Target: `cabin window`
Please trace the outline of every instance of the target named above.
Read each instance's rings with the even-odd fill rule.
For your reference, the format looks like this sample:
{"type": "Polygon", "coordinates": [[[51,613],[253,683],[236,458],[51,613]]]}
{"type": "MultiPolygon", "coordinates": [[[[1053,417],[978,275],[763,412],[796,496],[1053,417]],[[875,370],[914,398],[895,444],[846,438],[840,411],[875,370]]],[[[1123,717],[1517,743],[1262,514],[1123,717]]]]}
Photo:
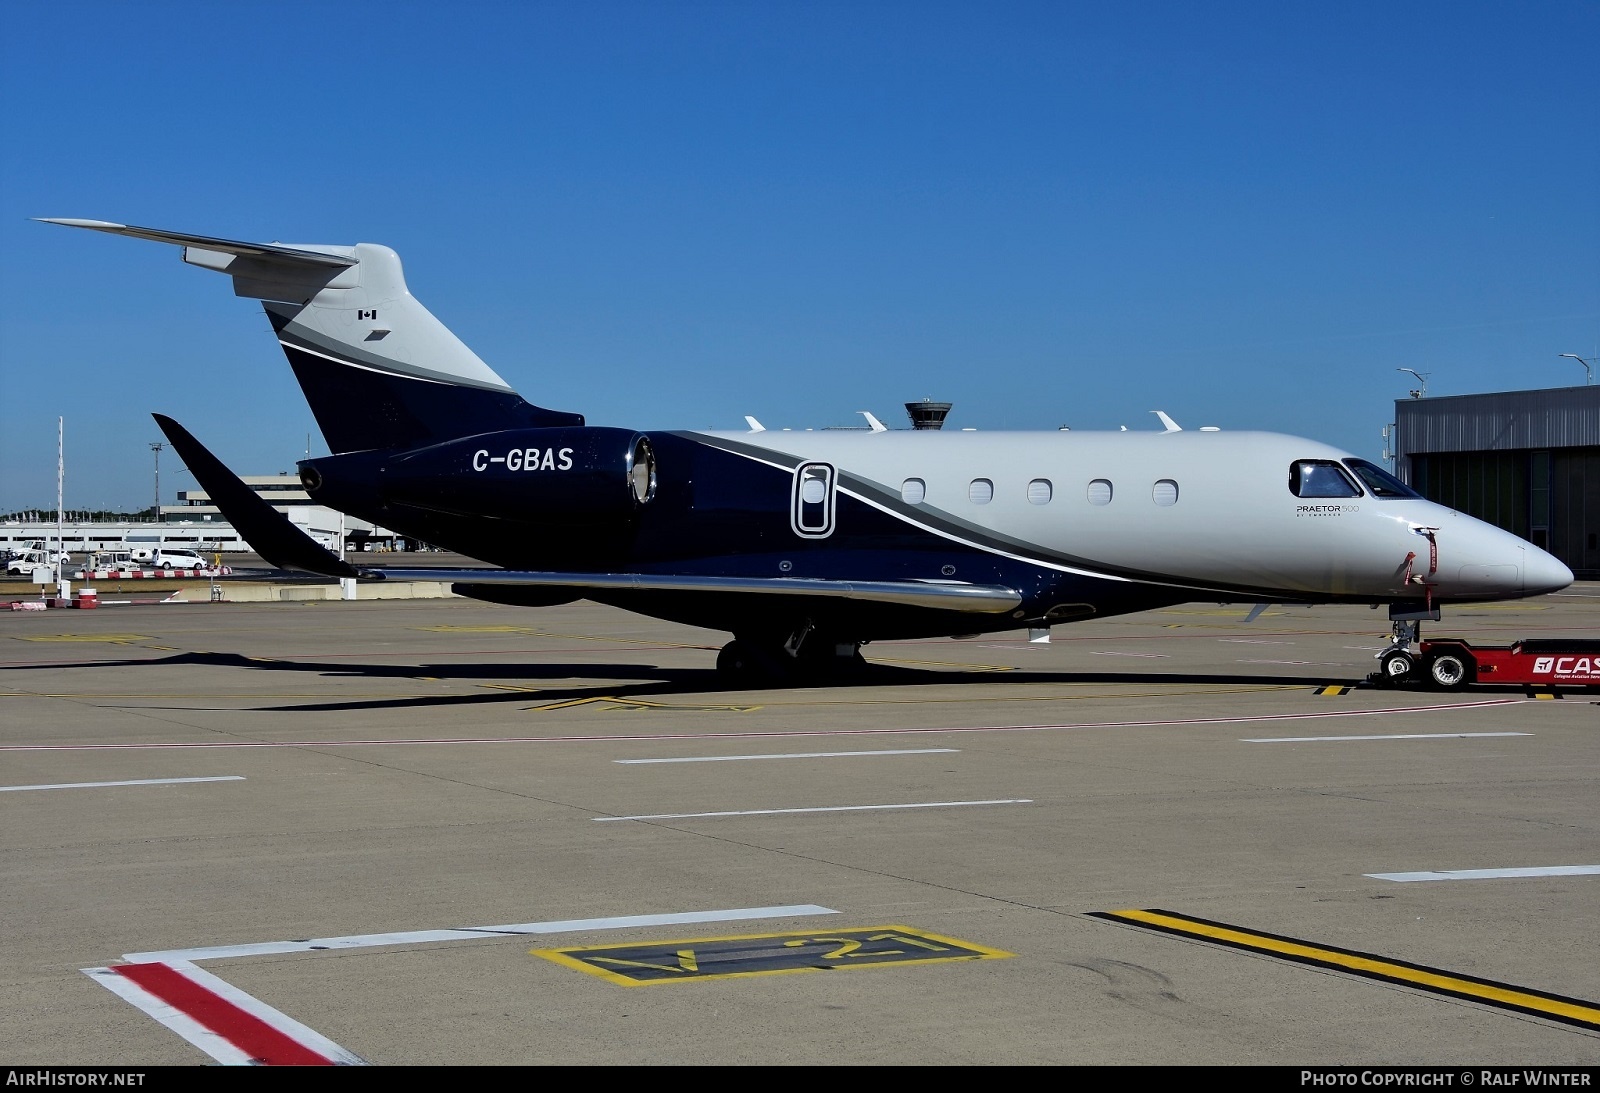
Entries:
{"type": "Polygon", "coordinates": [[[1029,482],[1027,490],[1027,498],[1030,504],[1037,505],[1045,505],[1051,501],[1053,493],[1052,483],[1046,479],[1034,479],[1029,482]]]}
{"type": "Polygon", "coordinates": [[[1372,495],[1377,498],[1419,498],[1421,495],[1382,468],[1366,460],[1354,458],[1344,460],[1345,465],[1355,472],[1372,495]]]}
{"type": "Polygon", "coordinates": [[[1112,499],[1113,493],[1112,483],[1108,480],[1102,479],[1095,479],[1088,484],[1087,497],[1090,504],[1100,506],[1109,504],[1112,499]]]}
{"type": "Polygon", "coordinates": [[[921,504],[925,499],[926,494],[925,481],[919,478],[909,478],[904,480],[901,487],[902,499],[906,504],[921,504]]]}
{"type": "Polygon", "coordinates": [[[1162,507],[1170,507],[1176,503],[1179,494],[1178,485],[1173,479],[1162,479],[1154,483],[1152,495],[1155,504],[1162,507]]]}
{"type": "Polygon", "coordinates": [[[1333,460],[1299,460],[1292,465],[1289,478],[1290,489],[1295,496],[1303,498],[1331,498],[1360,496],[1361,491],[1345,469],[1333,460]]]}
{"type": "Polygon", "coordinates": [[[969,485],[968,495],[971,502],[975,504],[987,504],[993,499],[993,484],[991,480],[981,478],[972,480],[969,485]]]}

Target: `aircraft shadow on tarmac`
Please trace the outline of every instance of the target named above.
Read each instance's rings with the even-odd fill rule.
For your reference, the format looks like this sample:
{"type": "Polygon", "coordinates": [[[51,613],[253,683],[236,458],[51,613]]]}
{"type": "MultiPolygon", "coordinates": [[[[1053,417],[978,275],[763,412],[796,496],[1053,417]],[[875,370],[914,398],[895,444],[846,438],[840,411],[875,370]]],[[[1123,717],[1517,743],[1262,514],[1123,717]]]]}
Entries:
{"type": "MultiPolygon", "coordinates": [[[[483,705],[510,702],[554,703],[586,698],[617,699],[714,694],[724,692],[792,691],[800,687],[945,686],[984,684],[1069,684],[1260,687],[1370,686],[1367,681],[1316,676],[1227,673],[975,671],[956,664],[948,670],[933,667],[872,663],[842,679],[767,687],[725,683],[712,668],[672,668],[642,663],[470,663],[405,665],[250,658],[236,653],[187,652],[156,658],[86,661],[78,664],[18,665],[9,670],[129,667],[158,668],[214,667],[351,679],[419,679],[481,682],[491,686],[478,694],[429,696],[423,695],[276,704],[254,708],[261,712],[326,712],[483,705]],[[551,687],[492,688],[494,683],[532,684],[550,680],[551,687]],[[595,685],[628,680],[639,680],[598,691],[595,685]]],[[[1525,688],[1478,685],[1474,693],[1523,693],[1525,688]]]]}

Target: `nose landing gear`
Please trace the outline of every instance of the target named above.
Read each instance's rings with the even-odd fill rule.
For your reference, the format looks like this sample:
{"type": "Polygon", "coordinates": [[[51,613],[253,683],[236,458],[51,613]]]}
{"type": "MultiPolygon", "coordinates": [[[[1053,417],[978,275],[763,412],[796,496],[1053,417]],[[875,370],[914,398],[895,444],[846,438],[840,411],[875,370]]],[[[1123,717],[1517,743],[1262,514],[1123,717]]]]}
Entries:
{"type": "Polygon", "coordinates": [[[1420,657],[1413,645],[1420,642],[1422,620],[1439,621],[1442,616],[1437,606],[1424,611],[1409,610],[1405,605],[1391,605],[1389,613],[1391,624],[1391,640],[1388,646],[1375,655],[1379,662],[1379,670],[1375,677],[1379,685],[1398,686],[1416,680],[1419,675],[1420,657]]]}

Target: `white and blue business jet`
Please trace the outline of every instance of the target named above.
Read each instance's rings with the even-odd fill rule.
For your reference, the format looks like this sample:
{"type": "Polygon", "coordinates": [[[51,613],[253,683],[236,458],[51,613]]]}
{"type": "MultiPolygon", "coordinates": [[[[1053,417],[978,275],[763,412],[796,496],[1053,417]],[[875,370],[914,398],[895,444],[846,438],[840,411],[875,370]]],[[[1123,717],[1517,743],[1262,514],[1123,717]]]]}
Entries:
{"type": "Polygon", "coordinates": [[[828,679],[860,669],[860,647],[869,641],[1024,630],[1196,601],[1271,604],[1349,603],[1387,606],[1395,635],[1381,670],[1396,680],[1416,672],[1417,623],[1454,604],[1528,597],[1564,589],[1574,577],[1562,562],[1517,536],[1423,498],[1377,465],[1316,441],[1272,433],[1181,429],[1163,414],[1164,432],[955,432],[883,429],[832,431],[649,431],[587,426],[582,415],[531,405],[409,294],[397,253],[386,247],[247,243],[97,221],[52,219],[46,222],[180,245],[184,262],[231,276],[236,296],[260,299],[332,454],[299,462],[301,480],[316,502],[490,564],[493,568],[425,569],[354,566],[316,544],[271,509],[174,420],[155,415],[187,466],[257,552],[277,566],[360,580],[448,580],[461,595],[532,608],[583,599],[731,634],[716,666],[741,684],[828,679]]]}

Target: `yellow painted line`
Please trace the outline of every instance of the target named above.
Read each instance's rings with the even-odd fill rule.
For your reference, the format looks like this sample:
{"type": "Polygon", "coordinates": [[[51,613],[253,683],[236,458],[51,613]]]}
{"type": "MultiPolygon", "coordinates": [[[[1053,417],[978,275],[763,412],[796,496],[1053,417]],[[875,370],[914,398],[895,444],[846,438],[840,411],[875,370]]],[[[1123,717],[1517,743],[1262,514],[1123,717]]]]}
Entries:
{"type": "Polygon", "coordinates": [[[521,635],[572,640],[636,644],[667,648],[710,649],[715,647],[705,645],[680,643],[656,640],[581,634],[568,634],[545,631],[534,628],[503,625],[475,626],[439,625],[411,628],[421,631],[448,633],[515,633],[521,635]]]}
{"type": "Polygon", "coordinates": [[[535,632],[525,627],[505,625],[466,626],[445,624],[441,625],[415,627],[411,629],[428,632],[449,633],[532,633],[535,632]]]}
{"type": "Polygon", "coordinates": [[[927,665],[974,672],[1001,672],[1016,671],[1016,667],[929,660],[894,658],[874,658],[869,662],[874,664],[927,665]]]}
{"type": "Polygon", "coordinates": [[[531,711],[550,711],[571,708],[588,704],[600,704],[606,706],[607,711],[648,710],[686,712],[750,712],[761,709],[760,705],[702,704],[669,704],[640,699],[603,695],[597,695],[526,708],[531,711]]]}
{"type": "Polygon", "coordinates": [[[1090,912],[1091,916],[1145,927],[1321,967],[1350,972],[1354,974],[1600,1030],[1600,1004],[1473,977],[1350,950],[1319,946],[1306,941],[1253,931],[1157,909],[1090,912]]]}
{"type": "Polygon", "coordinates": [[[627,944],[528,950],[530,954],[626,987],[809,972],[1007,958],[1016,954],[899,925],[823,930],[811,933],[750,934],[627,944]]]}
{"type": "Polygon", "coordinates": [[[1351,685],[1326,685],[1315,689],[1314,693],[1320,696],[1338,696],[1349,693],[1354,689],[1351,685]]]}
{"type": "Polygon", "coordinates": [[[38,642],[75,642],[129,644],[135,642],[151,640],[149,636],[133,634],[70,634],[15,636],[20,640],[38,642]]]}

